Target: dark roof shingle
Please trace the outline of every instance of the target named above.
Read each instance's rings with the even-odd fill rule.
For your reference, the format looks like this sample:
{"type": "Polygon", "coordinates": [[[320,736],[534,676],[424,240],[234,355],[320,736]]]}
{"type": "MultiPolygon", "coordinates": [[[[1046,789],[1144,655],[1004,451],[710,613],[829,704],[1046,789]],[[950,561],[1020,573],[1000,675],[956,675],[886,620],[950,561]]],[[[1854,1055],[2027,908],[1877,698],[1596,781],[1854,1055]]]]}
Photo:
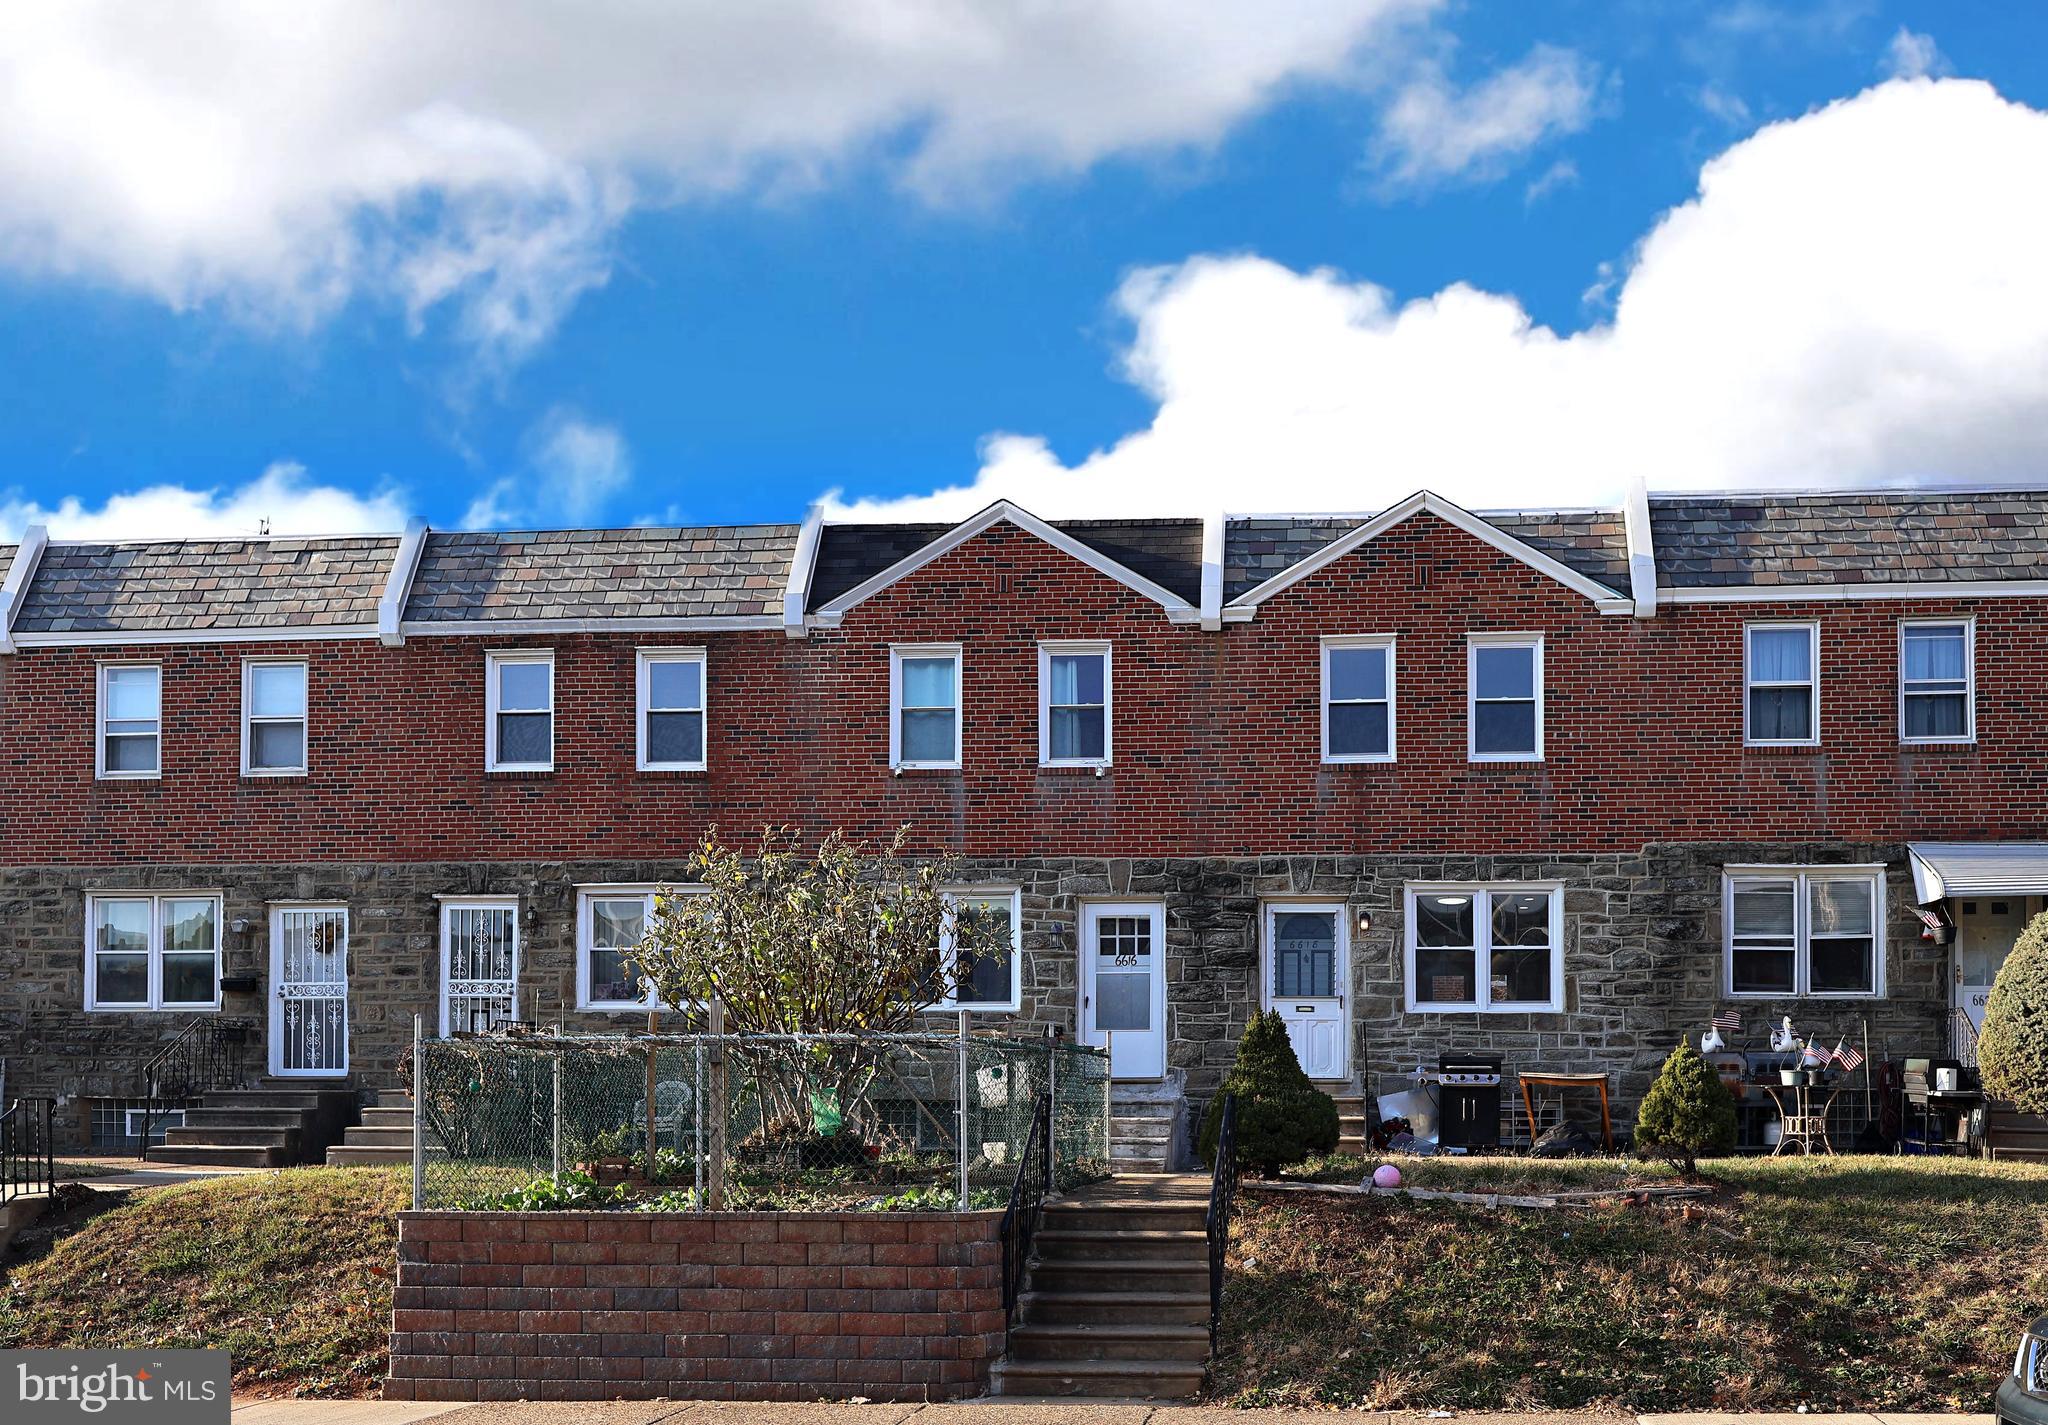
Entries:
{"type": "MultiPolygon", "coordinates": [[[[1202,523],[1199,519],[1168,518],[1119,520],[1101,519],[1053,522],[1056,529],[1192,604],[1200,602],[1202,523]]],[[[913,554],[958,526],[953,524],[911,523],[907,524],[835,524],[822,528],[811,584],[811,608],[815,610],[913,554]]]]}
{"type": "Polygon", "coordinates": [[[426,539],[404,614],[405,620],[443,622],[612,617],[679,618],[778,615],[798,535],[798,525],[772,525],[519,532],[433,533],[426,539]]]}
{"type": "Polygon", "coordinates": [[[16,632],[142,632],[265,627],[326,627],[372,624],[399,541],[394,536],[304,539],[169,540],[135,544],[53,543],[45,548],[15,624],[16,632]]]}
{"type": "Polygon", "coordinates": [[[1973,493],[1900,491],[1882,493],[1652,497],[1649,503],[1660,585],[1674,588],[2048,578],[2048,492],[1973,493]]]}
{"type": "Polygon", "coordinates": [[[1482,519],[1577,572],[1624,593],[1628,588],[1628,563],[1625,518],[1621,511],[1571,511],[1563,512],[1499,512],[1479,515],[1482,519]]]}
{"type": "Polygon", "coordinates": [[[1299,516],[1230,518],[1226,524],[1224,544],[1223,597],[1227,603],[1288,569],[1365,522],[1364,516],[1299,516]]]}

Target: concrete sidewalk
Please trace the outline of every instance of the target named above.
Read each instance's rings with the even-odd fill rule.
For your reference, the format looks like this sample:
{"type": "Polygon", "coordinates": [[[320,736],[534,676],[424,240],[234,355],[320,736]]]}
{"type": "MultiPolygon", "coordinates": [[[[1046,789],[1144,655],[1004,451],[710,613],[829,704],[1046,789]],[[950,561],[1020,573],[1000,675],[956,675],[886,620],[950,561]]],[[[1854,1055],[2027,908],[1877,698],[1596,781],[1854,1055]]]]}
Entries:
{"type": "Polygon", "coordinates": [[[1991,1414],[1784,1414],[1712,1412],[1635,1415],[1614,1411],[1425,1413],[1280,1409],[1239,1410],[1216,1406],[1101,1403],[1088,1401],[987,1400],[954,1404],[748,1403],[669,1401],[586,1403],[548,1402],[462,1405],[396,1401],[263,1400],[236,1403],[233,1425],[413,1425],[430,1419],[438,1425],[1992,1425],[1991,1414]]]}

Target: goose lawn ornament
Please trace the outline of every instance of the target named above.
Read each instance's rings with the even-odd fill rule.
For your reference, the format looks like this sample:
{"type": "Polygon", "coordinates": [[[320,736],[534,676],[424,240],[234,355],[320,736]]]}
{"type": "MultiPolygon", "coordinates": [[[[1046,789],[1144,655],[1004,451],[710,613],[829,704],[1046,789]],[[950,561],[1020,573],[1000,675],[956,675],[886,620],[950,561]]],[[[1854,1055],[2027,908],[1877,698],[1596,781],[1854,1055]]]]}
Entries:
{"type": "Polygon", "coordinates": [[[1700,1052],[1704,1055],[1709,1055],[1723,1051],[1726,1047],[1718,1026],[1710,1026],[1709,1030],[1702,1037],[1700,1043],[1700,1052]]]}
{"type": "Polygon", "coordinates": [[[1770,1045],[1773,1052],[1788,1053],[1800,1047],[1800,1043],[1795,1033],[1789,1015],[1783,1017],[1781,1028],[1771,1030],[1770,1045]]]}

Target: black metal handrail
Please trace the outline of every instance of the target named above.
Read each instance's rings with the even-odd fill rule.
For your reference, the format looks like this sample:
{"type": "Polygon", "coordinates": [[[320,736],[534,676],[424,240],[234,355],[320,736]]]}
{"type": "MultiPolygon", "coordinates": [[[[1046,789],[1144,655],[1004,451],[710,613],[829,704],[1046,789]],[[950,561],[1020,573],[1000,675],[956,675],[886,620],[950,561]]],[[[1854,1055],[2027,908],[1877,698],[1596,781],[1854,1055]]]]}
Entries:
{"type": "Polygon", "coordinates": [[[1024,1272],[1046,1197],[1052,1190],[1052,1160],[1050,1151],[1052,1104],[1049,1092],[1039,1094],[1034,1104],[1031,1124],[999,1230],[1003,1254],[1003,1286],[1006,1321],[1014,1320],[1024,1272]]]}
{"type": "Polygon", "coordinates": [[[17,1098],[0,1113],[0,1202],[54,1190],[54,1098],[17,1098]]]}
{"type": "Polygon", "coordinates": [[[244,1074],[249,1025],[245,1020],[206,1016],[195,1019],[145,1064],[140,1073],[143,1120],[138,1146],[138,1157],[147,1160],[154,1122],[172,1101],[188,1101],[211,1091],[239,1087],[244,1074]]]}
{"type": "Polygon", "coordinates": [[[1208,1248],[1211,1350],[1213,1355],[1221,1311],[1230,1220],[1233,1209],[1238,1177],[1236,1142],[1236,1094],[1225,1094],[1217,1136],[1210,1194],[1205,1223],[1208,1248]]]}
{"type": "Polygon", "coordinates": [[[1967,1009],[1958,1006],[1951,1009],[1950,1017],[1950,1054],[1965,1068],[1978,1068],[1978,1034],[1976,1026],[1967,1009]]]}

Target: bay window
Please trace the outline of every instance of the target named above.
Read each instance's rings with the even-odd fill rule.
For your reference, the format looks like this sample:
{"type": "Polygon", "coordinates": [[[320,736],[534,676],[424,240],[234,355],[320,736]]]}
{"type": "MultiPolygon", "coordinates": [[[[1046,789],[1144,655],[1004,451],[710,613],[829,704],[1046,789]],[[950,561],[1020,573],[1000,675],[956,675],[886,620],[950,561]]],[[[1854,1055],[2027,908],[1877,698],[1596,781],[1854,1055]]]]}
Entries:
{"type": "Polygon", "coordinates": [[[88,1010],[208,1010],[220,1007],[221,903],[219,896],[186,894],[108,894],[87,897],[87,975],[86,1006],[88,1010]]]}
{"type": "Polygon", "coordinates": [[[1729,995],[1766,997],[1867,996],[1882,994],[1884,882],[1882,868],[1764,868],[1729,870],[1724,878],[1726,988],[1729,995]]]}
{"type": "Polygon", "coordinates": [[[1563,1008],[1562,941],[1562,887],[1549,883],[1411,885],[1406,892],[1407,1009],[1411,1012],[1555,1012],[1563,1008]]]}

